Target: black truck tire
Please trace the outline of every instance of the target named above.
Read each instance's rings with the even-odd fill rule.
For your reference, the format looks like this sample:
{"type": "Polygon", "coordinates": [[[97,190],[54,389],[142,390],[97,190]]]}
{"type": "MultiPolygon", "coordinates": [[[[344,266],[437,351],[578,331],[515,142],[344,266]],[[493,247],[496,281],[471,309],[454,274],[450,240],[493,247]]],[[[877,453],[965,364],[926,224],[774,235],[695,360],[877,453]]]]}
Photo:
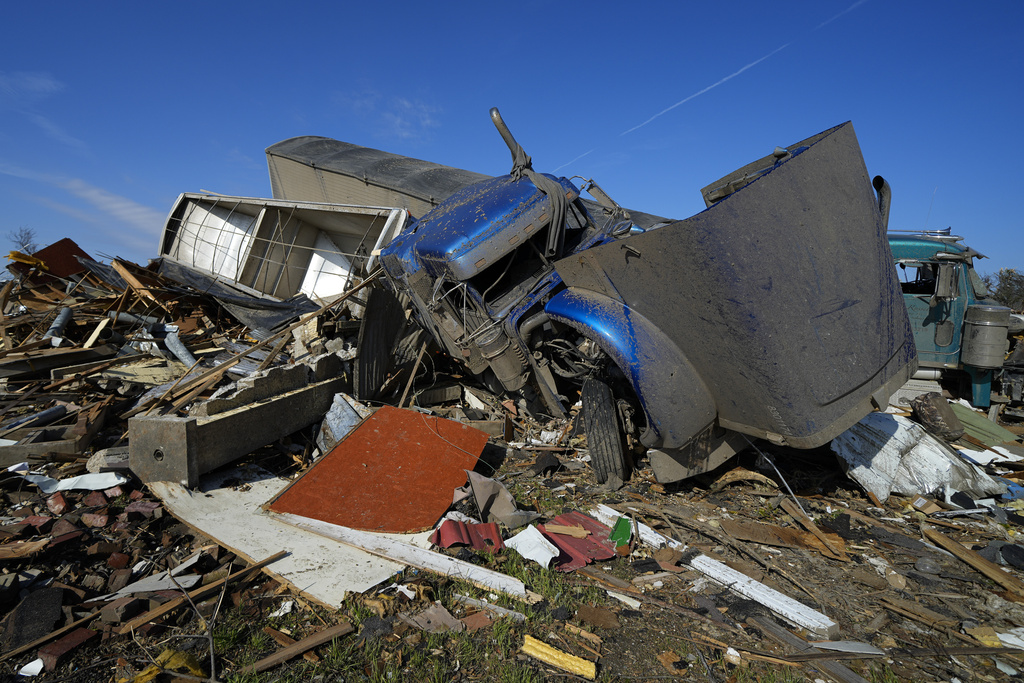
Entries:
{"type": "Polygon", "coordinates": [[[615,476],[624,483],[629,475],[623,443],[623,435],[619,425],[616,400],[608,384],[597,378],[589,378],[584,381],[581,393],[582,413],[592,465],[599,483],[606,483],[610,476],[615,476]]]}

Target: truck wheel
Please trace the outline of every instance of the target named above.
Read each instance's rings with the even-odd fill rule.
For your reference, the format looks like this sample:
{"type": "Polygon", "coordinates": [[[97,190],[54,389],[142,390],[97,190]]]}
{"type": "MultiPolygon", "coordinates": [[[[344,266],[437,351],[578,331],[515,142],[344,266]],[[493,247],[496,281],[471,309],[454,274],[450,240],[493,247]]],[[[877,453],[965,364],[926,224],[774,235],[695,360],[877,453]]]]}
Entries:
{"type": "Polygon", "coordinates": [[[623,443],[623,435],[619,425],[616,401],[608,384],[596,378],[589,378],[584,381],[581,393],[582,411],[592,465],[599,483],[605,483],[612,474],[623,482],[627,480],[629,472],[626,461],[623,443]]]}

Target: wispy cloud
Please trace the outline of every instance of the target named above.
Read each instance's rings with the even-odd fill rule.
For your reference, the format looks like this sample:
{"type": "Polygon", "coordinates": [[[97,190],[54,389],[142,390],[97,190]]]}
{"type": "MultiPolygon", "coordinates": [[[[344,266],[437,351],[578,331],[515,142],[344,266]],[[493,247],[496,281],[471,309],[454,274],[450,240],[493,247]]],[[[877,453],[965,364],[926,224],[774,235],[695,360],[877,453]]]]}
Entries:
{"type": "Polygon", "coordinates": [[[59,126],[48,118],[39,114],[32,112],[24,112],[25,116],[34,124],[44,132],[47,136],[56,141],[63,144],[83,151],[87,149],[87,144],[83,141],[70,135],[59,126]]]}
{"type": "Polygon", "coordinates": [[[66,146],[83,151],[87,149],[86,143],[70,134],[51,119],[38,111],[39,103],[65,89],[65,84],[46,73],[38,72],[0,72],[0,107],[19,113],[51,139],[66,146]]]}
{"type": "Polygon", "coordinates": [[[440,108],[418,99],[398,96],[389,96],[371,88],[338,94],[335,99],[340,105],[362,119],[373,121],[380,136],[393,139],[414,139],[423,137],[431,130],[440,126],[438,116],[441,112],[440,108]]]}
{"type": "Polygon", "coordinates": [[[65,85],[46,73],[28,72],[6,72],[0,71],[0,103],[16,108],[24,107],[40,99],[63,90],[65,85]]]}
{"type": "Polygon", "coordinates": [[[624,136],[637,130],[650,123],[663,115],[721,85],[745,72],[749,69],[766,60],[790,45],[786,43],[760,58],[746,65],[734,72],[697,92],[692,94],[659,112],[640,124],[629,129],[620,134],[624,136]]]}
{"type": "Polygon", "coordinates": [[[382,114],[381,119],[383,123],[387,124],[386,131],[395,137],[405,139],[418,137],[427,131],[438,126],[438,122],[434,115],[440,110],[422,102],[410,100],[405,98],[396,98],[382,114]]]}
{"type": "Polygon", "coordinates": [[[58,175],[43,173],[0,162],[0,174],[16,177],[41,183],[57,188],[86,203],[99,213],[98,215],[67,207],[64,213],[98,224],[109,224],[111,218],[117,221],[123,226],[130,227],[151,239],[159,235],[165,219],[164,213],[76,178],[70,178],[58,175]]]}

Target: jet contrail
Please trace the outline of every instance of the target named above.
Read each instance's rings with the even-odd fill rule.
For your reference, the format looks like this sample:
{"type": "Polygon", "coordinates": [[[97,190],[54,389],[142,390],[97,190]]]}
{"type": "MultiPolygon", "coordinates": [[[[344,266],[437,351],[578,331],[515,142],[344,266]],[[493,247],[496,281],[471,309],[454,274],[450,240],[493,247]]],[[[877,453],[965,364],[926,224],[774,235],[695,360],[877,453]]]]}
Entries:
{"type": "Polygon", "coordinates": [[[555,168],[553,172],[557,172],[563,168],[570,165],[575,162],[579,160],[593,152],[597,148],[594,148],[582,154],[560,166],[555,168]]]}
{"type": "Polygon", "coordinates": [[[651,117],[642,123],[621,133],[620,136],[626,135],[644,126],[681,105],[705,93],[737,76],[789,46],[790,43],[786,43],[764,56],[750,63],[738,70],[714,83],[674,104],[651,117]]]}
{"type": "Polygon", "coordinates": [[[851,6],[815,27],[811,32],[818,30],[842,16],[858,7],[869,0],[858,0],[851,5],[851,6]]]}

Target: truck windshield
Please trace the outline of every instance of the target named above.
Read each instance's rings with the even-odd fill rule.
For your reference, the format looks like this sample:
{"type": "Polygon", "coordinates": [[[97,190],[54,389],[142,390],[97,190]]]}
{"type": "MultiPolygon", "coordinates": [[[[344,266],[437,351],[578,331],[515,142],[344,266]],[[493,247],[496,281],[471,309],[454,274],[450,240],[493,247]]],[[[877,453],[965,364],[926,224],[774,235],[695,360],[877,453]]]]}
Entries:
{"type": "MultiPolygon", "coordinates": [[[[547,238],[547,230],[539,230],[521,245],[469,280],[468,284],[479,292],[482,300],[490,308],[504,308],[524,296],[533,288],[534,284],[552,269],[550,261],[543,256],[547,238]]],[[[567,209],[563,254],[573,253],[590,233],[590,222],[585,212],[578,206],[578,202],[572,202],[567,209]]]]}

